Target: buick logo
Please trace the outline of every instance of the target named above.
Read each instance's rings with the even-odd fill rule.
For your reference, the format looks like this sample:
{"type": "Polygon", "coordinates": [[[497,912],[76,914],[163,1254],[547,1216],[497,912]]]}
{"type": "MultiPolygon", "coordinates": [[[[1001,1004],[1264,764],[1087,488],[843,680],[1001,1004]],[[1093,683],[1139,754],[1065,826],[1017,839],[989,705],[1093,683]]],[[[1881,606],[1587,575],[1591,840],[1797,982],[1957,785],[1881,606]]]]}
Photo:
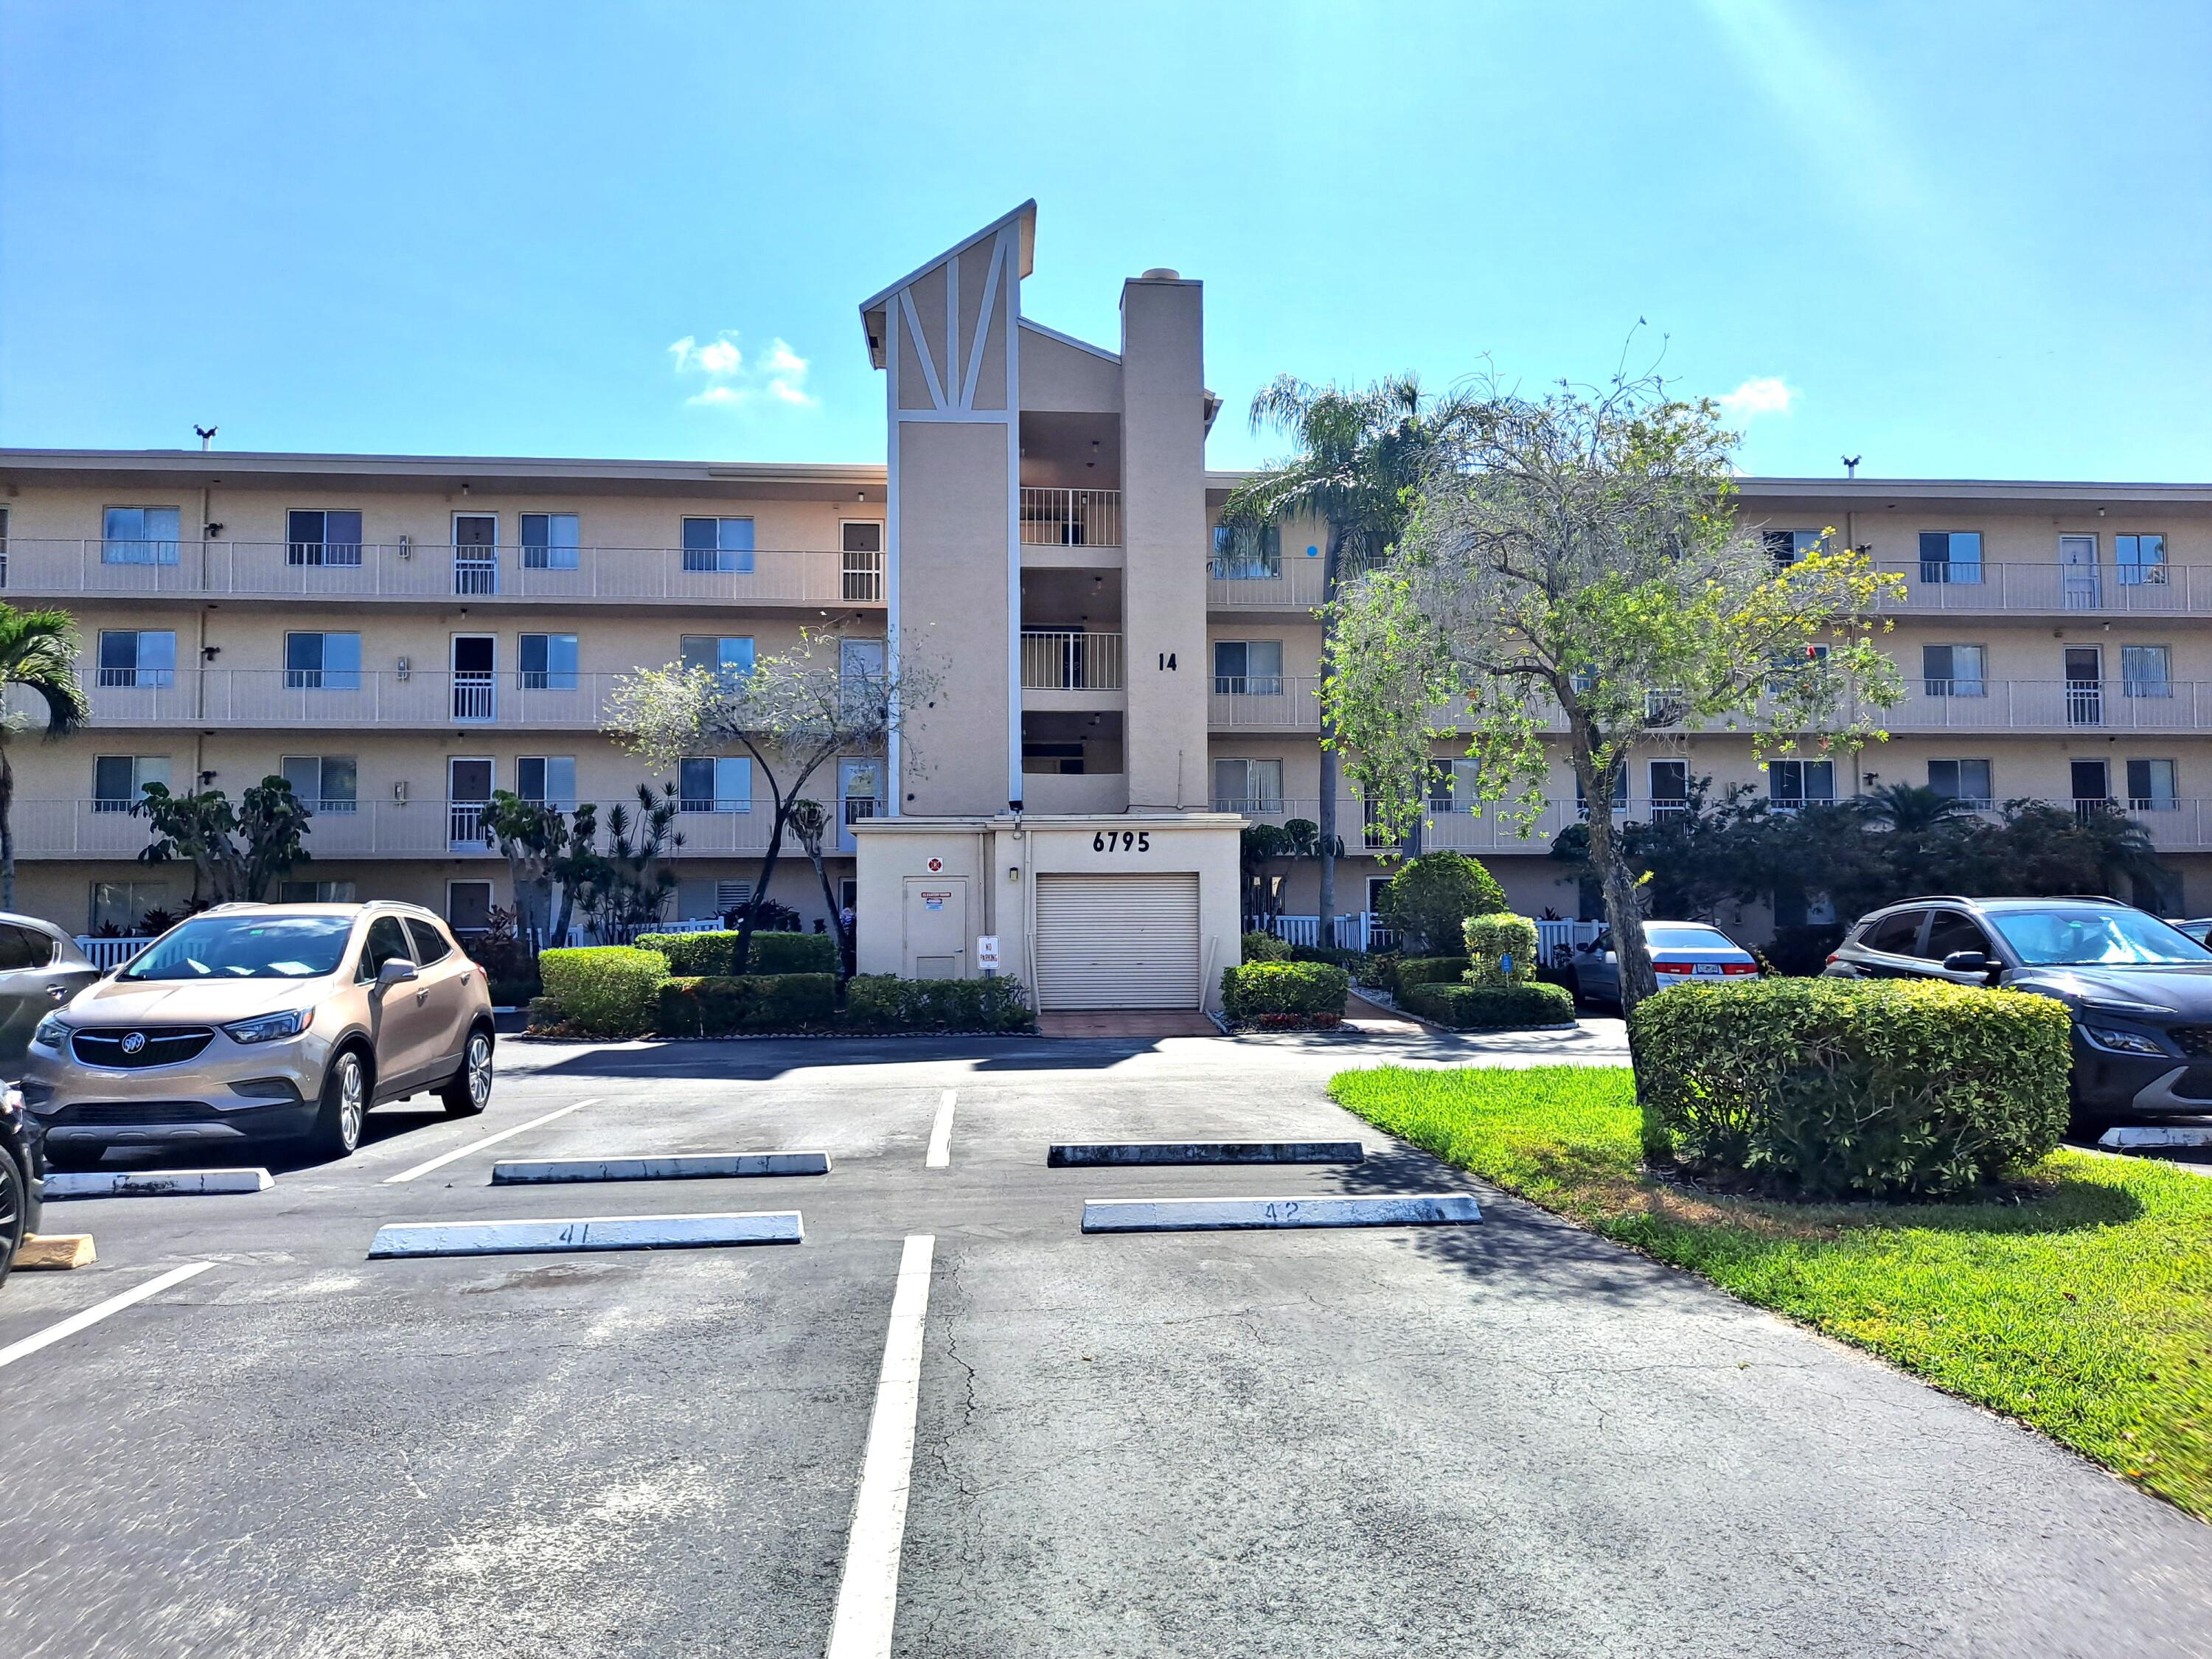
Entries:
{"type": "Polygon", "coordinates": [[[148,1039],[143,1032],[133,1031],[124,1036],[119,1045],[121,1052],[127,1055],[136,1055],[143,1051],[148,1039]]]}

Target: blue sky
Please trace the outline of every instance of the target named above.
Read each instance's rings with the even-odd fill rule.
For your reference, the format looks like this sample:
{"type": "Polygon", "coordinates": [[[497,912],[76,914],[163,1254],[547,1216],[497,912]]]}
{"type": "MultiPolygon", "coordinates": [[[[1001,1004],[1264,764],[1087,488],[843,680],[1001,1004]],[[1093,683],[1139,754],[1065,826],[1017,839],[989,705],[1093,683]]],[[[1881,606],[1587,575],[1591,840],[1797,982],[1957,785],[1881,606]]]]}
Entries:
{"type": "Polygon", "coordinates": [[[1226,467],[1273,453],[1241,419],[1253,388],[1277,373],[1352,380],[1409,368],[1442,386],[1484,362],[1528,386],[1610,370],[1632,327],[1686,391],[1735,397],[1752,471],[1832,475],[1849,452],[1873,475],[2205,480],[2212,362],[2212,4],[1687,0],[1387,5],[1330,0],[1062,5],[286,1],[0,0],[0,444],[191,447],[192,422],[219,422],[223,448],[839,460],[881,459],[881,384],[866,364],[854,303],[1027,196],[1041,203],[1031,316],[1111,345],[1120,278],[1161,264],[1206,281],[1209,381],[1229,402],[1208,454],[1226,467]]]}

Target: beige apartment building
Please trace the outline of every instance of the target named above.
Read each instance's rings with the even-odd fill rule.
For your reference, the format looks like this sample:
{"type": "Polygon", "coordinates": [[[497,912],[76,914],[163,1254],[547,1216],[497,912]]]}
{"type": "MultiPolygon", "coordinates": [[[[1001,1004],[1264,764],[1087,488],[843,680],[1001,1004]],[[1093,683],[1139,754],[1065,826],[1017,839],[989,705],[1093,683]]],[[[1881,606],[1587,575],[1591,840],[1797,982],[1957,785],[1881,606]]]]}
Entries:
{"type": "MultiPolygon", "coordinates": [[[[79,620],[91,727],[64,744],[14,742],[19,906],[77,930],[125,928],[191,896],[190,869],[139,861],[146,827],[126,809],[146,781],[240,791],[275,771],[313,804],[313,854],[284,896],[408,897],[472,928],[512,896],[480,823],[489,793],[633,805],[639,784],[677,791],[676,920],[710,918],[750,896],[766,845],[769,793],[742,754],[702,754],[653,774],[605,733],[611,691],[624,672],[673,661],[738,668],[811,632],[836,635],[846,669],[927,684],[887,752],[842,756],[806,792],[836,810],[831,879],[856,913],[862,970],[967,976],[996,965],[1033,982],[1044,1007],[1205,1006],[1239,951],[1242,825],[1318,815],[1319,530],[1290,523],[1256,540],[1218,538],[1213,521],[1237,476],[1206,469],[1204,445],[1219,403],[1204,385],[1202,285],[1160,269],[1123,283],[1118,342],[1084,343],[1022,314],[1036,217],[1027,204],[861,303],[862,340],[885,390],[886,464],[855,466],[161,452],[0,451],[0,598],[68,608],[79,620]]],[[[2212,679],[2212,487],[1751,478],[1741,507],[1780,548],[1832,532],[1905,580],[1887,636],[1911,688],[1885,742],[1857,756],[1755,766],[1741,736],[1666,734],[1633,760],[1620,813],[1663,811],[1699,776],[1750,783],[1786,804],[1908,781],[1975,800],[2119,801],[2148,824],[2174,872],[2169,908],[2210,908],[2212,679]]],[[[1562,758],[1543,817],[1528,838],[1453,799],[1454,743],[1441,738],[1425,844],[1485,857],[1522,908],[1576,915],[1581,897],[1547,850],[1583,809],[1562,758]]],[[[1386,872],[1346,798],[1337,904],[1350,937],[1386,872]]],[[[814,923],[827,908],[811,868],[788,846],[771,894],[814,923]]],[[[1283,909],[1311,915],[1315,874],[1291,871],[1283,909]]]]}

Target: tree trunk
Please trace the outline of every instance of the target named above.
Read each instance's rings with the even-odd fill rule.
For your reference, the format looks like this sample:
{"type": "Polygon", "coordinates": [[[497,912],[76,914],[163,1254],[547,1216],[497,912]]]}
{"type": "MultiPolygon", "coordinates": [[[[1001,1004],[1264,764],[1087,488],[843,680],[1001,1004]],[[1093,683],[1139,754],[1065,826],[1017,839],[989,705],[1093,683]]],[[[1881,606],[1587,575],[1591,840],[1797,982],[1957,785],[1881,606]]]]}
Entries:
{"type": "Polygon", "coordinates": [[[1591,863],[1598,878],[1616,956],[1621,1004],[1628,1020],[1628,1039],[1632,1071],[1643,1110],[1642,1142],[1646,1161],[1664,1161],[1672,1156],[1671,1140],[1652,1118],[1643,1087],[1644,1075],[1638,1051],[1632,1012],[1645,996],[1656,993],[1657,985],[1644,932],[1636,878],[1629,867],[1611,816],[1613,775],[1598,776],[1588,732],[1577,731],[1572,757],[1586,806],[1591,863]]]}
{"type": "MultiPolygon", "coordinates": [[[[1334,727],[1325,700],[1321,703],[1319,788],[1318,943],[1323,949],[1334,947],[1333,926],[1335,901],[1335,850],[1339,842],[1337,802],[1339,758],[1332,744],[1334,727]]],[[[1324,685],[1330,669],[1335,623],[1331,610],[1339,586],[1343,529],[1332,522],[1327,531],[1323,563],[1323,632],[1319,660],[1320,677],[1324,685]]]]}
{"type": "Polygon", "coordinates": [[[844,975],[843,969],[852,956],[852,942],[843,921],[842,913],[826,873],[826,865],[821,852],[820,843],[817,839],[805,848],[815,870],[825,902],[834,936],[838,941],[841,980],[844,975]]]}
{"type": "Polygon", "coordinates": [[[750,958],[750,945],[762,907],[767,902],[773,873],[779,859],[788,815],[788,804],[779,797],[772,825],[770,842],[763,860],[759,883],[740,924],[739,937],[735,951],[736,972],[745,973],[750,958]]]}
{"type": "Polygon", "coordinates": [[[0,910],[15,911],[15,860],[12,816],[14,786],[12,765],[5,744],[0,742],[0,910]]]}

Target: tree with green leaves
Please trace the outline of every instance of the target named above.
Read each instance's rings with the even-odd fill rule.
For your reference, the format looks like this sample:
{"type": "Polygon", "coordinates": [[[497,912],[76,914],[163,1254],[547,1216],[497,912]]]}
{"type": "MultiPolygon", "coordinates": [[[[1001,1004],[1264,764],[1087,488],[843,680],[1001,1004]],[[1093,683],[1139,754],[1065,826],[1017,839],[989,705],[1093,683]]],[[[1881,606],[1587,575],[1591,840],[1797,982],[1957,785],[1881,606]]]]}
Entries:
{"type": "Polygon", "coordinates": [[[74,672],[78,644],[74,617],[64,610],[23,611],[0,604],[0,691],[20,687],[33,697],[43,714],[9,710],[0,714],[0,910],[15,908],[15,857],[12,817],[15,784],[9,740],[34,728],[49,742],[70,737],[88,720],[88,704],[74,672]]]}
{"type": "Polygon", "coordinates": [[[310,830],[311,812],[283,776],[271,774],[245,791],[235,809],[223,791],[214,788],[181,795],[173,794],[164,784],[148,783],[131,811],[148,820],[153,840],[137,854],[142,861],[155,864],[182,859],[194,869],[193,901],[209,903],[264,902],[271,884],[311,858],[303,843],[310,830]]]}
{"type": "MultiPolygon", "coordinates": [[[[740,750],[750,758],[770,797],[772,817],[759,878],[738,927],[738,959],[749,959],[750,937],[761,921],[794,806],[811,780],[842,757],[883,753],[891,735],[906,728],[904,712],[936,696],[936,676],[911,648],[900,652],[896,669],[846,672],[839,635],[804,630],[792,651],[757,658],[749,672],[671,665],[625,676],[616,688],[608,729],[625,746],[657,767],[674,765],[682,757],[740,750]]],[[[918,762],[909,742],[903,760],[910,772],[918,762]]]]}
{"type": "MultiPolygon", "coordinates": [[[[1364,569],[1383,556],[1401,535],[1424,479],[1432,469],[1464,410],[1458,398],[1437,399],[1424,392],[1416,377],[1407,374],[1358,388],[1313,385],[1282,375],[1255,394],[1249,413],[1254,432],[1276,431],[1293,442],[1294,453],[1255,472],[1229,495],[1220,520],[1235,535],[1300,518],[1318,519],[1324,527],[1322,571],[1323,638],[1319,671],[1325,684],[1338,657],[1334,625],[1340,589],[1347,573],[1364,569]]],[[[1341,850],[1337,808],[1339,747],[1330,705],[1322,706],[1318,836],[1320,929],[1322,943],[1328,943],[1335,905],[1335,865],[1341,850]]]]}
{"type": "Polygon", "coordinates": [[[581,892],[585,910],[599,938],[606,943],[625,942],[631,933],[662,921],[678,878],[666,860],[685,844],[685,836],[674,828],[681,809],[676,786],[671,782],[656,793],[649,784],[637,785],[635,811],[621,802],[611,805],[606,817],[607,845],[592,854],[588,867],[592,875],[581,892]]]}
{"type": "MultiPolygon", "coordinates": [[[[1462,742],[1475,771],[1474,795],[1528,827],[1543,810],[1559,734],[1584,801],[1607,803],[1632,750],[1662,731],[1742,731],[1758,756],[1850,751],[1882,735],[1877,717],[1904,695],[1896,665],[1875,643],[1878,601],[1898,584],[1856,550],[1820,548],[1782,565],[1734,511],[1735,443],[1711,401],[1680,401],[1656,378],[1621,375],[1600,389],[1559,388],[1536,399],[1486,383],[1458,415],[1394,558],[1349,586],[1340,603],[1339,644],[1326,695],[1338,741],[1360,753],[1382,830],[1400,837],[1426,807],[1421,786],[1437,738],[1462,742]]],[[[1657,988],[1643,933],[1637,876],[1609,811],[1588,817],[1589,854],[1619,954],[1624,1002],[1631,1007],[1657,988]]]]}
{"type": "Polygon", "coordinates": [[[789,826],[817,875],[832,928],[838,941],[841,965],[851,960],[852,938],[826,871],[824,844],[835,821],[833,813],[819,801],[804,798],[793,801],[788,817],[789,826]]]}
{"type": "MultiPolygon", "coordinates": [[[[531,950],[563,944],[580,874],[586,872],[577,856],[589,854],[594,838],[596,806],[591,803],[580,806],[573,816],[556,803],[526,799],[511,791],[495,790],[482,817],[486,842],[495,847],[507,862],[521,934],[531,950]],[[552,895],[557,881],[563,886],[562,912],[558,927],[554,926],[552,895]]],[[[589,872],[596,874],[605,861],[591,854],[589,872]]]]}

